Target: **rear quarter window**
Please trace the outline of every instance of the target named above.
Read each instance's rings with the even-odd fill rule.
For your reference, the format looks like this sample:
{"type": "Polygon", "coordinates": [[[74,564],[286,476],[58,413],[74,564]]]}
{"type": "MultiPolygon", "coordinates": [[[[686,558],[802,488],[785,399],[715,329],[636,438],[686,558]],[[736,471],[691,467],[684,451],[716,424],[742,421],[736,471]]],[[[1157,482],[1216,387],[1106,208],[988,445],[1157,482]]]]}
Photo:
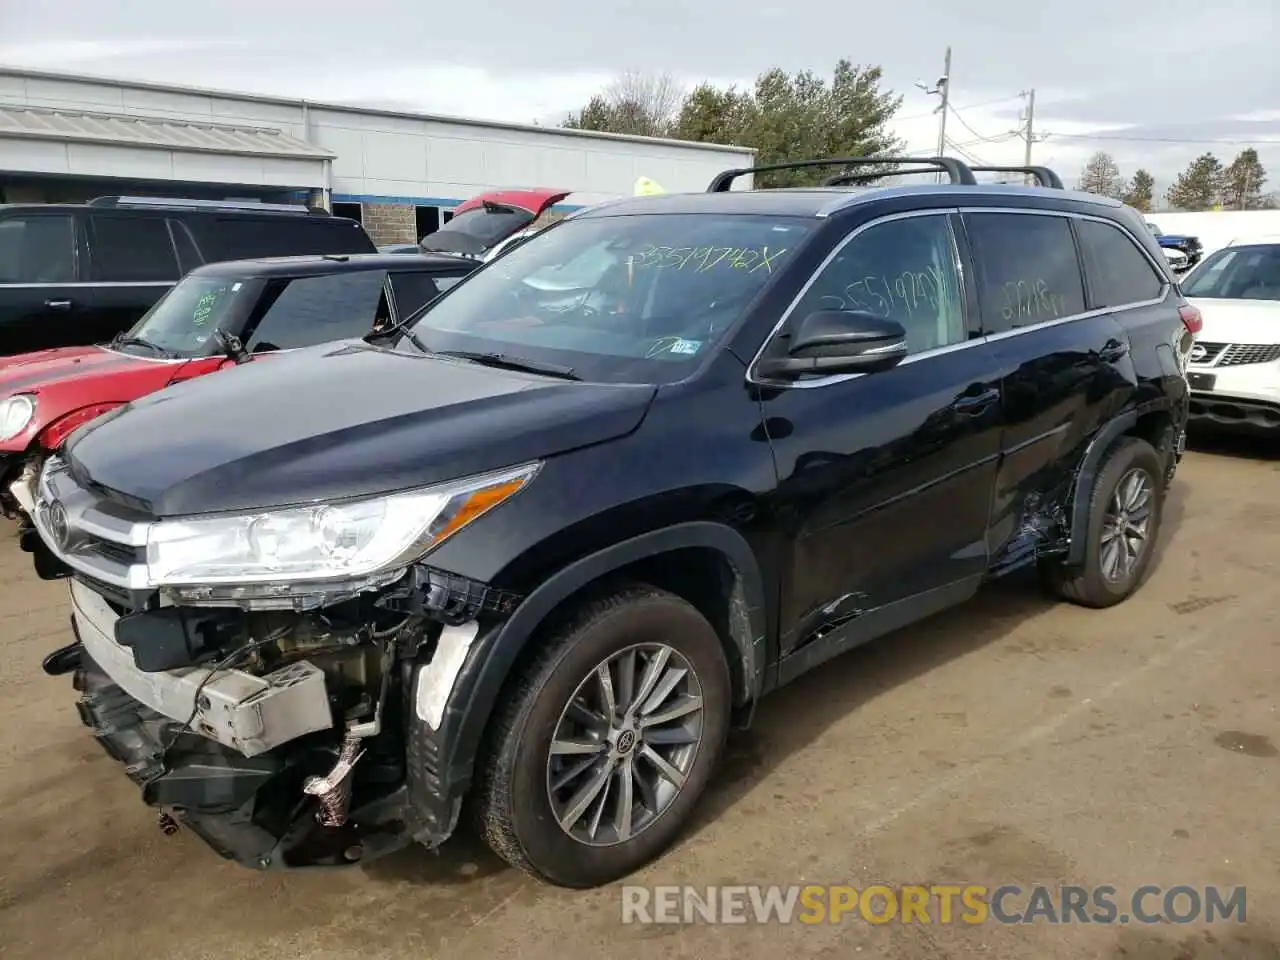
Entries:
{"type": "Polygon", "coordinates": [[[1117,307],[1157,299],[1163,291],[1165,280],[1126,232],[1111,224],[1088,220],[1078,220],[1076,226],[1088,276],[1090,305],[1094,308],[1117,307]]]}

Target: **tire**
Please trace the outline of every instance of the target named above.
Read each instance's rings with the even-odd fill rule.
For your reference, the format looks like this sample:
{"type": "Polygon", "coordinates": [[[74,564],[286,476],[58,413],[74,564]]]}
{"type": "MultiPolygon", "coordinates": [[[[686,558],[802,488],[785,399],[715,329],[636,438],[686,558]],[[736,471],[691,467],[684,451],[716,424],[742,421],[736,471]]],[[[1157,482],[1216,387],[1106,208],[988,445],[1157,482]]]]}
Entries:
{"type": "Polygon", "coordinates": [[[675,840],[707,784],[722,751],[729,723],[732,693],[729,672],[719,637],[705,618],[683,598],[646,586],[633,586],[584,605],[550,635],[507,689],[485,739],[471,811],[478,831],[492,849],[508,863],[548,883],[571,888],[590,888],[622,878],[662,854],[675,840]],[[692,691],[701,692],[701,710],[685,714],[665,725],[639,727],[628,742],[623,721],[600,739],[598,723],[575,727],[582,712],[570,708],[571,700],[589,707],[592,716],[605,714],[600,665],[607,667],[619,718],[627,715],[625,673],[633,677],[631,698],[654,719],[698,701],[692,691]],[[688,666],[666,698],[651,704],[666,684],[659,678],[649,698],[641,697],[646,665],[688,666]],[[589,801],[581,820],[562,825],[609,764],[616,764],[596,800],[589,801]],[[656,752],[684,774],[681,788],[658,776],[659,767],[648,758],[656,752]],[[564,749],[567,743],[604,752],[551,758],[553,738],[564,749]],[[580,763],[592,765],[568,786],[555,786],[580,763]],[[696,727],[699,736],[693,745],[683,742],[696,727]],[[637,670],[624,671],[626,662],[635,662],[637,670]],[[677,744],[657,743],[660,736],[677,744]]]}
{"type": "Polygon", "coordinates": [[[1158,538],[1165,491],[1166,466],[1150,444],[1139,438],[1126,436],[1119,439],[1112,448],[1097,475],[1090,496],[1083,563],[1072,568],[1050,560],[1041,566],[1042,579],[1051,592],[1060,598],[1085,607],[1098,608],[1110,607],[1125,600],[1139,588],[1149,567],[1158,538]],[[1109,526],[1108,511],[1115,505],[1118,487],[1131,483],[1135,473],[1143,478],[1148,492],[1149,517],[1140,553],[1130,567],[1119,576],[1109,576],[1104,558],[1103,537],[1109,526]]]}

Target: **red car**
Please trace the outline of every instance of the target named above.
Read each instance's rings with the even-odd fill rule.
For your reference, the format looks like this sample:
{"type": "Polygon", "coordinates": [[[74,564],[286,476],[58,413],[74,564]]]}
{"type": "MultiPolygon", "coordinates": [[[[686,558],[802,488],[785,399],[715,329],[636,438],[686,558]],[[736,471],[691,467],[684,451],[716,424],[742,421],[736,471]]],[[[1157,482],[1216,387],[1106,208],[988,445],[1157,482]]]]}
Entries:
{"type": "Polygon", "coordinates": [[[119,406],[173,384],[272,352],[364,335],[393,325],[480,265],[501,241],[527,227],[543,212],[568,194],[564,190],[499,191],[471,199],[444,229],[426,238],[423,255],[385,254],[297,257],[222,262],[197,268],[180,281],[129,332],[104,345],[60,348],[0,359],[0,512],[25,521],[33,502],[31,491],[41,464],[79,426],[119,406]]]}

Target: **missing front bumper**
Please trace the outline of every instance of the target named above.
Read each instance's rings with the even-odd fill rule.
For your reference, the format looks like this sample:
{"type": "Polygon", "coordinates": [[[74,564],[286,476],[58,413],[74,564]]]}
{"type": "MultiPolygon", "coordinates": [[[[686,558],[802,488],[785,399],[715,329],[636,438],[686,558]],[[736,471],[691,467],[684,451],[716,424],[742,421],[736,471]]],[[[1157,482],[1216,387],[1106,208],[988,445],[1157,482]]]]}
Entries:
{"type": "Polygon", "coordinates": [[[118,686],[139,703],[172,720],[190,723],[191,729],[247,757],[258,756],[309,733],[333,728],[333,719],[322,670],[305,661],[294,663],[261,677],[233,669],[211,671],[203,666],[163,672],[144,672],[137,667],[132,651],[116,642],[114,632],[118,616],[105,599],[78,581],[71,581],[71,596],[77,634],[86,651],[118,686]]]}
{"type": "Polygon", "coordinates": [[[376,780],[359,784],[359,803],[341,827],[328,827],[317,820],[318,804],[301,793],[307,777],[324,773],[334,761],[332,738],[315,739],[250,759],[199,734],[179,734],[181,724],[144,706],[119,687],[87,651],[82,653],[75,677],[79,715],[109,756],[122,764],[128,776],[140,786],[144,803],[162,812],[162,827],[176,822],[190,829],[222,857],[257,870],[344,866],[366,861],[408,844],[411,838],[405,827],[404,791],[397,773],[372,768],[376,780]]]}

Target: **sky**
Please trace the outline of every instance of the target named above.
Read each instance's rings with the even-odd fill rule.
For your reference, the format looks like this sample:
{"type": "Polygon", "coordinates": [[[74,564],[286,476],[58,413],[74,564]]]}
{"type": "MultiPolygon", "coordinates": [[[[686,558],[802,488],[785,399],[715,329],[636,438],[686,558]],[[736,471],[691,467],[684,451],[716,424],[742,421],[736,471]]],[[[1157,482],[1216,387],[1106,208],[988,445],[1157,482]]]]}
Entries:
{"type": "Polygon", "coordinates": [[[1161,192],[1196,155],[1212,151],[1225,163],[1250,144],[1271,172],[1265,189],[1280,190],[1280,70],[1276,58],[1280,4],[1273,0],[1160,0],[1084,0],[1041,7],[1025,0],[916,0],[877,7],[840,0],[812,0],[805,6],[775,0],[662,0],[598,2],[583,0],[501,0],[437,5],[415,0],[310,0],[114,0],[64,0],[48,6],[0,0],[0,65],[111,76],[519,122],[553,123],[582,104],[620,71],[668,72],[690,86],[704,81],[745,86],[770,66],[828,74],[839,58],[884,68],[885,86],[905,96],[894,127],[912,152],[935,153],[938,133],[937,100],[918,89],[942,76],[945,48],[952,47],[949,151],[989,164],[1022,163],[1025,143],[1013,135],[1025,106],[1022,91],[1036,89],[1034,162],[1052,166],[1073,186],[1088,155],[1099,149],[1112,153],[1126,177],[1142,166],[1154,174],[1161,192]]]}

